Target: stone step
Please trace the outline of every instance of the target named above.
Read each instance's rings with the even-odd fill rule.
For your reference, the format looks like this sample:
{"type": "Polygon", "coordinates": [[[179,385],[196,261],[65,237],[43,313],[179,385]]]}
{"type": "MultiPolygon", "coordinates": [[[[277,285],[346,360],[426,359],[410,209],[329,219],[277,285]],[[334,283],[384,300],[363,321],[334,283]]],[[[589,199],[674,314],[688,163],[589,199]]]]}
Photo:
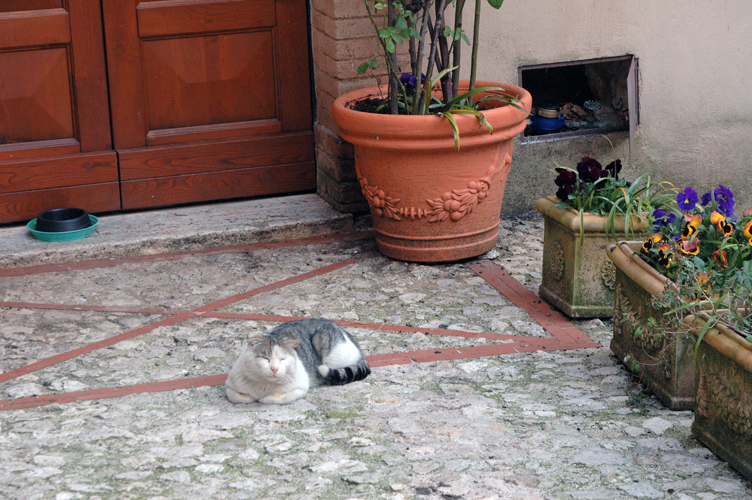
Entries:
{"type": "Polygon", "coordinates": [[[90,237],[68,242],[46,242],[35,239],[25,226],[19,226],[0,228],[0,268],[5,268],[86,260],[162,253],[192,251],[216,247],[295,239],[353,231],[353,215],[339,213],[315,194],[290,196],[172,208],[102,216],[95,232],[90,237]]]}

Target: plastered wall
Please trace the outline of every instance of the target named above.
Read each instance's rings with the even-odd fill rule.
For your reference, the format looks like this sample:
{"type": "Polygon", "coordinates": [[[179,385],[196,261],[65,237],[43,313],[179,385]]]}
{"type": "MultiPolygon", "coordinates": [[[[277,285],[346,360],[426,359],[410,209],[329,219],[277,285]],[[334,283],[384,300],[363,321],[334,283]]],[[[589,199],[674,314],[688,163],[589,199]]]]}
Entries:
{"type": "MultiPolygon", "coordinates": [[[[684,0],[506,0],[499,12],[484,4],[482,21],[481,62],[478,78],[518,84],[518,66],[634,54],[640,60],[639,95],[640,119],[631,160],[625,172],[630,179],[647,172],[679,187],[692,186],[701,194],[720,182],[734,191],[739,209],[752,205],[752,19],[752,3],[748,0],[718,0],[711,2],[691,2],[684,0]]],[[[535,199],[554,193],[552,166],[554,161],[574,166],[584,154],[609,162],[614,155],[608,142],[598,136],[533,144],[516,144],[512,171],[507,187],[503,210],[504,214],[519,214],[532,210],[535,199]]],[[[628,157],[628,133],[608,134],[620,159],[628,157]]]]}

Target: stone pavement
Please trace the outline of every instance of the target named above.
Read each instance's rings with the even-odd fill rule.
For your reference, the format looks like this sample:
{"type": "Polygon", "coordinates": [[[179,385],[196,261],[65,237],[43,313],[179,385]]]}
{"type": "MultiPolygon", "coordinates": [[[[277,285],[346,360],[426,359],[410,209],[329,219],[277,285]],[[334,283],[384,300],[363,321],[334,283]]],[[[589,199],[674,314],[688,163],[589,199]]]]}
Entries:
{"type": "Polygon", "coordinates": [[[540,282],[542,221],[504,219],[497,248],[483,258],[447,265],[406,264],[381,257],[368,232],[340,235],[300,234],[308,239],[265,244],[246,238],[232,247],[165,255],[148,251],[120,259],[0,270],[0,485],[0,497],[11,499],[424,499],[612,499],[651,498],[711,500],[752,498],[752,486],[690,436],[691,412],[669,412],[627,374],[609,352],[610,321],[565,321],[532,297],[540,282]],[[359,340],[374,370],[365,381],[345,386],[314,388],[304,399],[287,406],[233,405],[226,400],[221,383],[243,341],[252,333],[298,317],[324,317],[339,321],[359,340]]]}

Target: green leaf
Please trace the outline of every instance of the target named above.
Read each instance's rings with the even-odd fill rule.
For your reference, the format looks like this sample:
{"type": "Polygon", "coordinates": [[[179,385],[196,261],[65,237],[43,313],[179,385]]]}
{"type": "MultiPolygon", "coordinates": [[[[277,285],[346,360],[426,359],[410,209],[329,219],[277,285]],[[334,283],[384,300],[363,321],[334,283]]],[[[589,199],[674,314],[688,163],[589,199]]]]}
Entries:
{"type": "Polygon", "coordinates": [[[378,36],[381,38],[388,39],[390,36],[388,29],[379,29],[378,32],[378,36]]]}
{"type": "Polygon", "coordinates": [[[404,40],[400,35],[395,34],[393,35],[392,36],[392,40],[393,40],[398,43],[401,44],[405,41],[404,40]]]}
{"type": "Polygon", "coordinates": [[[493,8],[498,9],[502,6],[504,0],[488,0],[489,3],[493,8]]]}
{"type": "Polygon", "coordinates": [[[408,27],[407,22],[404,18],[400,17],[401,18],[397,18],[394,25],[395,27],[396,28],[400,30],[405,29],[408,27]]]}
{"type": "Polygon", "coordinates": [[[391,38],[387,38],[385,44],[386,44],[386,48],[389,53],[394,53],[396,49],[395,46],[394,42],[391,38]]]}
{"type": "Polygon", "coordinates": [[[357,70],[357,74],[360,75],[364,74],[370,67],[368,62],[363,62],[358,66],[357,70]]]}
{"type": "Polygon", "coordinates": [[[449,121],[453,131],[454,136],[455,150],[459,151],[460,147],[459,136],[459,130],[456,121],[452,115],[448,113],[439,113],[436,115],[446,117],[449,121]]]}

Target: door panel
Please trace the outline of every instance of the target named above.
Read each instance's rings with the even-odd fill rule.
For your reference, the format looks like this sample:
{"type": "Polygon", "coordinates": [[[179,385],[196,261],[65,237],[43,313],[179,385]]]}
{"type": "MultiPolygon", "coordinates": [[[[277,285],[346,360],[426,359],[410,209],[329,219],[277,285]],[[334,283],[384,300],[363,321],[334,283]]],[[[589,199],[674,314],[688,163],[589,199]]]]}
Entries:
{"type": "Polygon", "coordinates": [[[58,8],[62,8],[63,4],[62,0],[3,0],[0,4],[0,12],[11,12],[32,11],[58,8]]]}
{"type": "Polygon", "coordinates": [[[0,53],[0,68],[28,68],[23,72],[18,72],[15,77],[0,80],[0,144],[74,138],[73,121],[73,114],[69,73],[68,51],[64,48],[54,48],[46,50],[22,51],[0,53]]]}
{"type": "Polygon", "coordinates": [[[0,49],[12,49],[20,47],[70,43],[70,16],[64,8],[37,11],[13,12],[0,14],[0,49]]]}
{"type": "Polygon", "coordinates": [[[161,0],[142,2],[138,5],[138,24],[140,37],[144,38],[160,36],[181,35],[226,30],[241,30],[275,26],[275,0],[238,1],[234,0],[217,2],[210,0],[189,1],[161,0]]]}
{"type": "Polygon", "coordinates": [[[116,155],[111,146],[100,7],[98,0],[79,0],[72,2],[56,0],[3,0],[0,4],[0,223],[32,219],[40,211],[53,208],[63,201],[90,211],[120,209],[119,195],[115,196],[118,177],[116,155]],[[69,198],[75,191],[77,198],[69,198]]]}
{"type": "Polygon", "coordinates": [[[147,41],[143,43],[143,56],[146,79],[147,110],[150,130],[247,121],[276,118],[276,95],[273,75],[267,70],[274,67],[274,59],[271,49],[273,45],[271,30],[248,33],[147,41]]]}
{"type": "Polygon", "coordinates": [[[308,60],[306,0],[102,0],[107,46],[114,143],[120,155],[123,208],[132,208],[315,189],[315,172],[308,60]],[[277,186],[267,181],[278,171],[277,186]]]}

